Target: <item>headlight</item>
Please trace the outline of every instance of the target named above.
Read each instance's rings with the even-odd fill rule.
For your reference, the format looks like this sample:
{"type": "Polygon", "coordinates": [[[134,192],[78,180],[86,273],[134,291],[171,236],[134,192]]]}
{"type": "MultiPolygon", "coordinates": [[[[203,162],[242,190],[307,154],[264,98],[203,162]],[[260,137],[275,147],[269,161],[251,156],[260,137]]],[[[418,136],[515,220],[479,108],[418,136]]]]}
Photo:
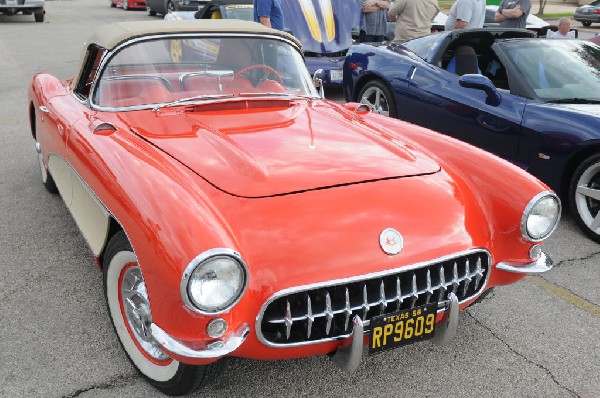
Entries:
{"type": "Polygon", "coordinates": [[[220,249],[208,250],[195,258],[187,267],[183,275],[181,285],[181,294],[186,305],[194,311],[206,314],[216,314],[226,311],[239,301],[247,286],[248,278],[246,265],[238,253],[230,249],[220,249]]]}
{"type": "Polygon", "coordinates": [[[560,218],[561,210],[561,206],[560,201],[554,193],[550,192],[542,192],[534,197],[527,206],[522,217],[521,224],[521,232],[526,239],[533,241],[540,241],[548,237],[554,230],[557,226],[560,218]]]}

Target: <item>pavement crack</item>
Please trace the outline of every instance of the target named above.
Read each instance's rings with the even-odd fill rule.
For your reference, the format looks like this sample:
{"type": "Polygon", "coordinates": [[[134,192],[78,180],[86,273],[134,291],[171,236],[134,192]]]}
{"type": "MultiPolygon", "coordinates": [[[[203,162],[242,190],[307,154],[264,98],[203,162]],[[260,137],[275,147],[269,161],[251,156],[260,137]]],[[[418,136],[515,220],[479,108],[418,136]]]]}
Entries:
{"type": "Polygon", "coordinates": [[[112,378],[107,381],[92,385],[92,386],[80,389],[73,392],[69,394],[63,395],[62,398],[73,398],[78,397],[87,392],[94,390],[108,390],[112,389],[116,387],[121,387],[133,384],[133,382],[139,379],[139,375],[135,374],[128,374],[124,375],[119,375],[112,378]]]}
{"type": "Polygon", "coordinates": [[[560,261],[555,263],[553,267],[559,267],[563,265],[565,263],[569,263],[578,261],[582,261],[589,260],[595,257],[600,255],[600,252],[596,252],[590,254],[586,256],[573,258],[564,259],[560,261]]]}
{"type": "Polygon", "coordinates": [[[486,330],[495,338],[503,344],[514,354],[522,358],[528,363],[537,367],[545,372],[557,386],[566,391],[573,397],[577,398],[581,398],[580,395],[571,389],[561,384],[551,370],[545,366],[530,359],[526,356],[515,349],[494,332],[492,329],[483,323],[478,319],[467,309],[463,311],[473,319],[476,324],[482,327],[486,330]]]}

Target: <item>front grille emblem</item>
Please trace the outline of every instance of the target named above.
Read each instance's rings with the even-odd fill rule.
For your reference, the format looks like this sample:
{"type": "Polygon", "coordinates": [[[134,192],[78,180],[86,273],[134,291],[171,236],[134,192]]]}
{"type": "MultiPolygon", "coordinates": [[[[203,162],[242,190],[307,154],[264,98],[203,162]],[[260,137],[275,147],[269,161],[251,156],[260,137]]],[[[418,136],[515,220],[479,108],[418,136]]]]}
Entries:
{"type": "Polygon", "coordinates": [[[388,228],[381,232],[379,240],[380,241],[380,245],[384,252],[391,255],[396,255],[402,250],[404,242],[403,243],[403,238],[399,232],[392,228],[388,228]]]}

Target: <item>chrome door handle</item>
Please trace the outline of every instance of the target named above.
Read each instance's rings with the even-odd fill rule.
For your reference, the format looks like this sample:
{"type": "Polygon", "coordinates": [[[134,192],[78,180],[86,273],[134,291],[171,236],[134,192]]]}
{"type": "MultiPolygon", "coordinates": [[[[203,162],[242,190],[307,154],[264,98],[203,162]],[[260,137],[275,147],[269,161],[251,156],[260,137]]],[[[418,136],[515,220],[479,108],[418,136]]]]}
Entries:
{"type": "Polygon", "coordinates": [[[47,107],[43,106],[39,106],[39,108],[41,112],[49,114],[50,112],[47,107]]]}

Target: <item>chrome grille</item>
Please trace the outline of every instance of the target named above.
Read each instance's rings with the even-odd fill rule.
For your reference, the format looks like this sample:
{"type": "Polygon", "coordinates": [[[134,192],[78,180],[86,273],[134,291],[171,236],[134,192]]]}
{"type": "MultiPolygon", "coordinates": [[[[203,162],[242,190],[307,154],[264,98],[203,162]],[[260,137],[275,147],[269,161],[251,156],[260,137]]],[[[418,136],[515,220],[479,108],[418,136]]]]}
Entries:
{"type": "Polygon", "coordinates": [[[435,302],[445,303],[450,293],[455,293],[461,303],[481,293],[489,275],[490,259],[489,253],[481,249],[439,259],[429,263],[417,264],[386,272],[317,285],[305,286],[287,290],[276,294],[265,304],[257,320],[257,331],[260,341],[271,346],[293,346],[333,340],[349,336],[352,331],[352,320],[355,315],[360,316],[368,330],[369,320],[374,317],[435,302]]]}

